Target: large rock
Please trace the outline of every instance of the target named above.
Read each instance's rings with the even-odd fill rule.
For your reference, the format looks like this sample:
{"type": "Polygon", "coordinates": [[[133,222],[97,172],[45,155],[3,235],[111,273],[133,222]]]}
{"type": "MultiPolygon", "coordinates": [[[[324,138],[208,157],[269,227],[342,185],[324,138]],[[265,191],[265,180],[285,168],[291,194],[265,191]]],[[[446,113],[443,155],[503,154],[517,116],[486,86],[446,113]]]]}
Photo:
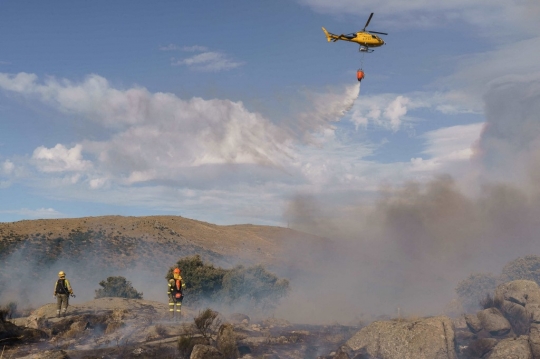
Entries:
{"type": "Polygon", "coordinates": [[[482,327],[492,335],[497,336],[501,336],[509,334],[512,328],[510,323],[497,308],[488,308],[477,313],[478,319],[480,320],[482,327]]]}
{"type": "Polygon", "coordinates": [[[489,338],[482,338],[474,341],[469,344],[465,351],[466,355],[471,358],[481,358],[490,351],[491,351],[498,341],[497,339],[489,338]]]}
{"type": "Polygon", "coordinates": [[[510,338],[502,340],[494,347],[488,359],[533,359],[527,336],[521,336],[518,338],[510,338]]]}
{"type": "Polygon", "coordinates": [[[536,282],[528,280],[516,280],[510,282],[504,283],[498,286],[495,291],[495,301],[501,302],[505,300],[524,306],[528,303],[540,303],[540,288],[536,282]]]}
{"type": "Polygon", "coordinates": [[[482,325],[480,321],[476,315],[467,314],[465,317],[466,324],[469,329],[472,333],[477,333],[483,329],[482,325]]]}
{"type": "Polygon", "coordinates": [[[217,349],[212,346],[206,345],[198,344],[196,345],[195,345],[191,354],[190,359],[223,359],[224,357],[217,349]]]}
{"type": "Polygon", "coordinates": [[[529,342],[533,356],[536,359],[540,359],[540,324],[538,323],[531,323],[530,325],[529,342]]]}
{"type": "Polygon", "coordinates": [[[357,332],[346,344],[354,351],[364,351],[368,356],[384,359],[455,359],[456,355],[454,347],[454,332],[452,320],[444,315],[430,318],[408,321],[383,321],[375,322],[357,332]]]}
{"type": "Polygon", "coordinates": [[[523,306],[514,302],[504,300],[500,308],[501,311],[511,324],[513,330],[516,335],[526,335],[529,333],[530,315],[527,309],[523,306]]]}

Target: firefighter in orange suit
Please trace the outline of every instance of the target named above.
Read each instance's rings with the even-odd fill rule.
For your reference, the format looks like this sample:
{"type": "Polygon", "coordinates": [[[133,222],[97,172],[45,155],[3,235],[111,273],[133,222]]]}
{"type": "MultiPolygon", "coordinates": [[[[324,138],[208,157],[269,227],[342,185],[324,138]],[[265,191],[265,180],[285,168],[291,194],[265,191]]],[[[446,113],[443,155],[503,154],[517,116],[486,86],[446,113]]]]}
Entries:
{"type": "Polygon", "coordinates": [[[183,289],[186,287],[181,276],[181,271],[178,267],[173,270],[173,277],[168,282],[169,309],[171,319],[175,318],[175,309],[177,314],[177,318],[179,318],[181,313],[181,306],[183,298],[183,289]]]}

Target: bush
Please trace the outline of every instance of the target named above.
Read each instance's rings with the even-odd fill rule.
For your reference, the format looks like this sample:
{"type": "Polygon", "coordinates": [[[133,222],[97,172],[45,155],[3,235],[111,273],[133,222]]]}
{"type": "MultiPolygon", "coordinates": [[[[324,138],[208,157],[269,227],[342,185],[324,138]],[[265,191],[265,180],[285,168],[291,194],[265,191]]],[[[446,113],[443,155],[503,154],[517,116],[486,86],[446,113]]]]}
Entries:
{"type": "Polygon", "coordinates": [[[289,289],[289,283],[286,279],[281,279],[269,272],[263,266],[260,265],[252,267],[246,268],[242,266],[238,266],[227,272],[223,279],[223,298],[230,303],[238,302],[263,309],[263,310],[273,308],[280,298],[286,295],[289,289]]]}
{"type": "Polygon", "coordinates": [[[131,282],[126,280],[126,278],[121,276],[115,277],[108,277],[106,281],[102,281],[98,284],[104,288],[95,290],[95,299],[106,297],[117,297],[135,299],[143,299],[143,292],[137,292],[133,287],[131,282]]]}
{"type": "Polygon", "coordinates": [[[177,348],[181,359],[189,359],[195,345],[194,334],[192,330],[191,329],[184,330],[184,332],[180,337],[177,343],[177,348]]]}
{"type": "Polygon", "coordinates": [[[218,328],[221,324],[221,320],[219,318],[219,313],[209,308],[208,308],[203,311],[199,312],[198,316],[194,318],[195,327],[208,344],[211,344],[212,338],[216,333],[218,328]]]}
{"type": "Polygon", "coordinates": [[[486,296],[494,291],[497,285],[498,277],[490,273],[476,273],[470,275],[467,279],[460,281],[455,289],[461,301],[465,311],[470,312],[479,309],[479,305],[486,297],[486,296]]]}
{"type": "Polygon", "coordinates": [[[227,271],[221,268],[217,268],[212,265],[204,264],[199,255],[197,255],[180,259],[175,267],[170,268],[166,276],[167,280],[173,278],[172,272],[176,266],[183,271],[182,272],[181,276],[185,278],[186,292],[190,294],[185,299],[187,303],[200,301],[202,299],[215,299],[222,288],[222,281],[226,272],[227,271]]]}
{"type": "Polygon", "coordinates": [[[290,286],[288,280],[279,278],[260,265],[252,267],[237,266],[232,269],[224,269],[203,263],[199,255],[180,259],[175,267],[171,267],[166,276],[167,280],[173,278],[172,270],[176,267],[182,269],[182,277],[185,281],[186,287],[186,294],[185,301],[189,303],[198,302],[202,300],[218,300],[225,303],[234,304],[240,302],[244,305],[248,305],[265,310],[273,308],[277,303],[279,299],[287,294],[290,286]]]}
{"type": "Polygon", "coordinates": [[[219,313],[208,308],[198,314],[194,319],[194,323],[190,325],[185,325],[182,330],[180,337],[177,343],[177,347],[180,358],[185,359],[189,359],[195,345],[200,344],[210,345],[216,334],[217,330],[221,323],[219,317],[219,313]],[[195,335],[197,331],[200,336],[195,335]]]}
{"type": "Polygon", "coordinates": [[[506,264],[502,270],[501,279],[504,282],[521,279],[530,280],[534,281],[540,285],[540,256],[532,255],[529,256],[521,257],[514,260],[506,264]]]}
{"type": "Polygon", "coordinates": [[[5,316],[4,314],[5,319],[10,319],[15,318],[20,316],[20,312],[17,309],[17,303],[13,302],[10,302],[6,305],[1,307],[0,309],[5,312],[5,316]]]}

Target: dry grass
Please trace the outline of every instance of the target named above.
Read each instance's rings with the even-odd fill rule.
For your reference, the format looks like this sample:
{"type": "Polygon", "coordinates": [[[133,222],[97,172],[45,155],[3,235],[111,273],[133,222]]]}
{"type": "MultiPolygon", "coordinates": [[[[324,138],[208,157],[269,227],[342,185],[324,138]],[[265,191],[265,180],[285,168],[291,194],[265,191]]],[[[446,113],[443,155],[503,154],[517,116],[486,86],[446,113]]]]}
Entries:
{"type": "Polygon", "coordinates": [[[118,329],[122,328],[125,324],[122,322],[118,322],[114,321],[116,322],[110,322],[105,330],[105,334],[110,334],[116,332],[118,329]]]}
{"type": "Polygon", "coordinates": [[[74,338],[72,339],[78,338],[82,336],[86,328],[86,323],[84,322],[76,322],[71,325],[69,329],[62,334],[63,338],[67,339],[74,338]]]}

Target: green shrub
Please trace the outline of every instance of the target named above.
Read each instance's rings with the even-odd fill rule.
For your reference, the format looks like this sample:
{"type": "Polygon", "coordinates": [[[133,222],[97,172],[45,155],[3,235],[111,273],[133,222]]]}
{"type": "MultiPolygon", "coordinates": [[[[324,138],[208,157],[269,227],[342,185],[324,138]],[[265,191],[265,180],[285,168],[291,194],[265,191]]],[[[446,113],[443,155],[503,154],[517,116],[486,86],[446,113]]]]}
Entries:
{"type": "Polygon", "coordinates": [[[102,281],[98,284],[104,288],[95,290],[95,299],[106,297],[117,297],[135,299],[143,299],[143,292],[138,292],[133,287],[131,282],[126,280],[126,278],[121,276],[117,276],[115,277],[108,277],[106,281],[102,281]]]}
{"type": "Polygon", "coordinates": [[[476,273],[470,275],[467,279],[460,281],[455,289],[461,301],[465,311],[470,312],[479,309],[479,304],[485,299],[488,294],[493,293],[498,283],[498,277],[490,273],[476,273]]]}
{"type": "Polygon", "coordinates": [[[532,255],[528,255],[530,256],[521,257],[514,260],[506,264],[503,269],[501,275],[501,281],[504,282],[521,279],[531,280],[534,281],[540,285],[540,256],[532,255]]]}
{"type": "Polygon", "coordinates": [[[285,279],[281,279],[269,272],[262,266],[260,265],[251,267],[238,266],[227,272],[223,279],[222,298],[231,303],[239,302],[263,309],[268,309],[273,308],[280,298],[286,295],[289,289],[289,281],[285,279]]]}
{"type": "Polygon", "coordinates": [[[173,278],[172,270],[176,267],[180,268],[182,271],[181,275],[185,280],[186,292],[190,294],[185,296],[186,303],[196,302],[202,299],[215,299],[222,288],[222,280],[227,271],[221,268],[217,268],[212,265],[204,264],[199,255],[186,257],[179,260],[176,266],[170,268],[166,276],[167,280],[173,278]]]}
{"type": "Polygon", "coordinates": [[[167,280],[173,278],[172,270],[176,267],[180,268],[182,272],[182,277],[186,285],[185,300],[187,304],[204,300],[218,300],[222,303],[235,304],[239,302],[243,305],[250,305],[264,310],[274,308],[280,298],[287,294],[290,286],[288,280],[279,278],[260,265],[252,267],[237,266],[231,269],[224,269],[206,264],[201,260],[199,255],[180,259],[175,267],[171,267],[166,276],[167,280]]]}

